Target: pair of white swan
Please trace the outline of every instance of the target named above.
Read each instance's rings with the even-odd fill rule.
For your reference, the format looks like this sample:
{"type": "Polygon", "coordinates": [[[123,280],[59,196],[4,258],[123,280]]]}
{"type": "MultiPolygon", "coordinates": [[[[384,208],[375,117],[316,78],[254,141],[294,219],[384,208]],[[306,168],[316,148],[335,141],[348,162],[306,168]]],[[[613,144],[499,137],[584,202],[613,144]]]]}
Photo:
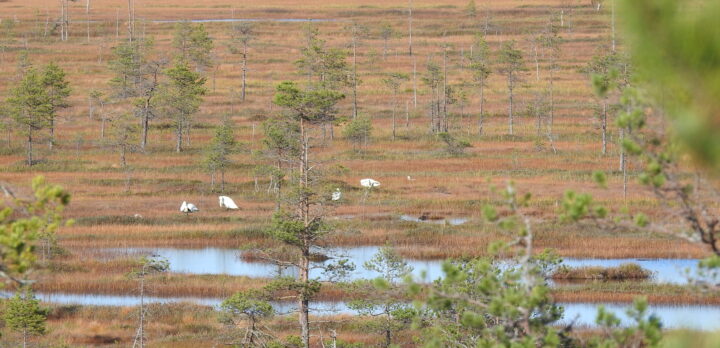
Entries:
{"type": "MultiPolygon", "coordinates": [[[[236,203],[230,197],[226,196],[219,196],[218,198],[220,207],[229,210],[235,210],[239,209],[236,203]]],[[[180,212],[187,214],[198,212],[199,210],[195,204],[183,201],[180,208],[180,212]]]]}
{"type": "MultiPolygon", "coordinates": [[[[367,178],[365,179],[361,179],[360,182],[361,186],[368,188],[371,188],[380,186],[381,184],[380,182],[373,179],[367,178]]],[[[336,187],[336,191],[333,192],[331,196],[331,200],[334,201],[339,201],[342,197],[342,193],[340,189],[336,187]]]]}

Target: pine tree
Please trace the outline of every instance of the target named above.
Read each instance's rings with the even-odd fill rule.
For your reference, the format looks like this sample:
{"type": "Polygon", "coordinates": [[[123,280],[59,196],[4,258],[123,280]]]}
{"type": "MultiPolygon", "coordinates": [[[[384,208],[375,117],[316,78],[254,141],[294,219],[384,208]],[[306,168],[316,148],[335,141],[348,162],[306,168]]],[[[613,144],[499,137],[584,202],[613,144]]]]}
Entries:
{"type": "Polygon", "coordinates": [[[42,80],[50,100],[51,108],[51,112],[48,119],[50,135],[49,140],[49,148],[52,149],[54,145],[54,121],[57,116],[58,109],[67,108],[69,105],[67,99],[70,96],[71,90],[69,83],[65,78],[66,74],[64,70],[56,64],[51,62],[44,68],[42,80]]]}
{"type": "Polygon", "coordinates": [[[49,126],[53,110],[52,99],[48,93],[47,89],[43,83],[43,75],[34,68],[29,68],[22,79],[16,87],[11,89],[8,101],[14,121],[18,125],[18,129],[25,138],[26,136],[27,157],[26,161],[28,165],[33,165],[34,161],[33,154],[33,146],[36,134],[49,126]]]}
{"type": "Polygon", "coordinates": [[[383,40],[383,59],[386,60],[387,58],[388,47],[388,43],[389,39],[393,37],[396,34],[391,24],[389,23],[385,23],[381,26],[380,31],[380,36],[383,40]]]}
{"type": "Polygon", "coordinates": [[[46,324],[47,316],[49,313],[49,309],[41,307],[39,302],[29,290],[17,293],[5,303],[5,307],[4,320],[7,326],[12,330],[21,334],[22,338],[22,348],[27,347],[27,343],[30,336],[37,336],[44,335],[47,331],[46,324]]]}
{"type": "Polygon", "coordinates": [[[133,106],[135,116],[140,117],[141,123],[140,148],[144,151],[148,143],[148,137],[150,121],[156,117],[156,99],[159,83],[159,78],[165,63],[163,60],[152,60],[148,58],[154,43],[148,39],[126,41],[113,48],[115,58],[110,61],[110,69],[116,74],[110,81],[110,85],[114,92],[112,97],[122,100],[128,100],[133,106]]]}
{"type": "Polygon", "coordinates": [[[327,48],[325,41],[319,38],[319,32],[316,27],[309,25],[306,28],[307,41],[306,46],[301,49],[302,57],[295,62],[296,66],[306,72],[309,83],[315,84],[322,89],[340,89],[353,86],[353,74],[346,61],[348,55],[345,50],[333,48],[327,48]]]}
{"type": "Polygon", "coordinates": [[[176,152],[181,152],[183,148],[183,135],[188,134],[191,127],[191,120],[193,115],[198,112],[202,101],[202,97],[207,91],[204,85],[207,80],[198,73],[191,71],[187,62],[179,58],[173,66],[165,71],[169,81],[162,85],[161,91],[158,94],[157,101],[162,114],[172,119],[175,125],[176,141],[176,152]]]}
{"type": "Polygon", "coordinates": [[[368,140],[370,137],[372,130],[372,124],[370,119],[366,117],[360,117],[350,121],[345,127],[343,131],[343,136],[350,141],[353,145],[353,147],[356,151],[360,148],[367,145],[368,140]]]}
{"type": "Polygon", "coordinates": [[[94,89],[89,92],[90,108],[89,115],[91,119],[94,117],[96,105],[100,104],[100,109],[98,113],[101,125],[100,130],[100,139],[104,140],[105,136],[106,124],[108,118],[105,112],[104,107],[107,102],[107,100],[103,92],[96,89],[94,89]]]}
{"type": "Polygon", "coordinates": [[[216,127],[214,136],[206,149],[205,154],[204,165],[207,171],[210,172],[212,179],[212,186],[214,186],[216,172],[220,173],[221,192],[224,192],[225,186],[225,173],[228,167],[232,162],[229,156],[238,151],[238,146],[234,138],[232,125],[229,120],[225,120],[222,124],[216,127]]]}
{"type": "Polygon", "coordinates": [[[335,106],[345,96],[338,91],[322,88],[302,89],[292,82],[283,82],[277,88],[274,100],[276,104],[289,110],[293,119],[299,124],[300,150],[297,165],[299,169],[298,184],[293,193],[293,197],[289,211],[281,208],[273,217],[271,226],[268,231],[269,235],[292,248],[297,259],[293,264],[298,270],[297,279],[285,288],[295,291],[298,302],[299,320],[301,328],[301,340],[305,348],[310,348],[310,300],[320,291],[321,282],[310,278],[310,263],[312,252],[327,236],[331,231],[323,220],[321,209],[317,209],[322,203],[317,199],[318,195],[313,191],[313,183],[317,181],[317,173],[310,161],[310,146],[309,127],[321,125],[334,121],[337,112],[335,106]]]}
{"type": "Polygon", "coordinates": [[[350,46],[352,54],[352,72],[351,76],[352,96],[352,119],[357,118],[358,114],[358,108],[357,93],[358,85],[362,82],[358,79],[357,66],[357,52],[358,48],[361,44],[363,39],[368,36],[369,30],[366,26],[357,23],[353,23],[345,27],[345,29],[349,34],[351,39],[350,46]]]}
{"type": "Polygon", "coordinates": [[[263,320],[271,319],[275,315],[275,311],[271,304],[267,301],[267,294],[257,290],[250,290],[243,292],[239,292],[224,300],[221,305],[222,313],[220,319],[222,323],[237,327],[241,326],[245,322],[245,328],[240,340],[238,340],[230,343],[234,344],[238,344],[243,347],[264,347],[269,338],[271,337],[269,333],[263,331],[259,324],[263,320]]]}
{"type": "Polygon", "coordinates": [[[13,122],[7,103],[0,103],[0,131],[4,131],[6,135],[6,144],[7,150],[11,148],[12,123],[13,122]]]}
{"type": "Polygon", "coordinates": [[[490,65],[490,52],[488,44],[483,34],[477,34],[473,46],[474,50],[470,58],[471,63],[469,67],[471,71],[475,84],[479,90],[479,95],[480,99],[479,104],[478,135],[482,135],[484,126],[485,110],[484,112],[485,97],[484,93],[487,86],[487,80],[492,72],[490,65]]]}
{"type": "Polygon", "coordinates": [[[519,74],[524,68],[524,62],[522,52],[515,48],[515,41],[509,41],[504,43],[499,53],[499,62],[500,66],[497,70],[506,77],[508,93],[508,118],[509,134],[513,136],[514,112],[514,91],[521,79],[519,74]]]}
{"type": "Polygon", "coordinates": [[[33,178],[32,185],[34,200],[30,201],[18,198],[14,194],[11,187],[0,184],[0,188],[10,200],[6,200],[0,210],[0,246],[0,267],[3,271],[0,275],[1,282],[22,286],[27,284],[26,275],[34,266],[36,260],[35,247],[39,239],[48,239],[53,238],[57,230],[63,225],[62,214],[70,199],[70,195],[59,186],[46,183],[43,176],[33,178]],[[12,201],[14,208],[7,201],[12,201]]]}
{"type": "Polygon", "coordinates": [[[124,113],[112,120],[110,131],[110,136],[107,142],[108,145],[115,148],[118,152],[120,159],[121,168],[126,169],[127,167],[127,153],[134,151],[138,148],[137,141],[139,133],[139,127],[133,120],[131,115],[127,113],[124,113]]]}
{"type": "Polygon", "coordinates": [[[441,131],[441,101],[444,94],[442,80],[443,82],[443,74],[440,66],[434,62],[428,61],[426,74],[422,77],[422,81],[431,89],[430,116],[431,120],[430,121],[431,130],[433,133],[437,133],[441,131]]]}
{"type": "Polygon", "coordinates": [[[561,46],[564,40],[560,35],[560,29],[556,23],[556,19],[555,16],[551,16],[548,21],[546,31],[541,38],[543,47],[549,51],[548,57],[549,59],[549,75],[548,79],[549,87],[549,119],[548,132],[552,137],[552,128],[554,124],[555,103],[554,98],[555,88],[554,90],[555,76],[556,72],[560,69],[559,63],[558,62],[562,53],[561,46]]]}
{"type": "Polygon", "coordinates": [[[411,304],[402,299],[408,290],[402,283],[405,277],[411,274],[413,268],[387,244],[379,250],[373,257],[363,265],[366,270],[380,275],[374,280],[364,280],[352,284],[350,288],[360,299],[349,302],[349,308],[357,310],[360,315],[367,316],[373,319],[364,322],[363,326],[372,331],[382,334],[384,341],[383,348],[391,347],[394,334],[399,331],[408,328],[412,322],[415,312],[411,304]]]}
{"type": "Polygon", "coordinates": [[[591,81],[595,94],[600,100],[601,107],[600,114],[601,124],[602,144],[601,151],[602,155],[607,155],[607,136],[608,120],[611,107],[610,99],[618,81],[619,74],[618,70],[619,62],[619,56],[612,52],[608,54],[595,56],[588,65],[587,70],[590,74],[591,81]]]}
{"type": "Polygon", "coordinates": [[[186,20],[175,23],[175,27],[172,40],[172,46],[178,51],[177,56],[182,59],[189,61],[190,57],[191,44],[190,39],[191,33],[193,29],[193,26],[191,22],[186,20]]]}
{"type": "Polygon", "coordinates": [[[466,5],[465,12],[466,15],[471,18],[475,18],[477,15],[477,9],[475,0],[469,0],[468,4],[466,5]]]}
{"type": "Polygon", "coordinates": [[[285,174],[286,168],[291,166],[292,160],[300,154],[299,125],[288,117],[282,116],[274,116],[263,122],[262,127],[265,137],[263,140],[263,155],[274,163],[275,170],[272,171],[271,180],[271,185],[274,189],[276,194],[276,210],[279,210],[282,196],[282,185],[285,174]]]}
{"type": "Polygon", "coordinates": [[[202,23],[194,24],[184,21],[177,24],[172,42],[173,46],[179,51],[178,56],[184,60],[194,64],[196,71],[201,72],[212,66],[212,62],[211,53],[214,46],[213,42],[202,23]]]}
{"type": "Polygon", "coordinates": [[[406,81],[410,78],[407,74],[399,73],[392,73],[388,78],[383,79],[383,83],[387,88],[391,90],[393,98],[392,113],[392,139],[395,140],[396,136],[396,116],[398,104],[399,102],[398,97],[400,89],[402,82],[406,81]]]}
{"type": "Polygon", "coordinates": [[[144,68],[148,63],[148,57],[153,44],[152,40],[136,40],[131,42],[127,41],[122,42],[113,48],[114,59],[109,61],[109,68],[116,75],[109,81],[114,93],[114,97],[121,99],[134,97],[138,97],[141,93],[140,89],[147,79],[147,69],[144,68]]]}

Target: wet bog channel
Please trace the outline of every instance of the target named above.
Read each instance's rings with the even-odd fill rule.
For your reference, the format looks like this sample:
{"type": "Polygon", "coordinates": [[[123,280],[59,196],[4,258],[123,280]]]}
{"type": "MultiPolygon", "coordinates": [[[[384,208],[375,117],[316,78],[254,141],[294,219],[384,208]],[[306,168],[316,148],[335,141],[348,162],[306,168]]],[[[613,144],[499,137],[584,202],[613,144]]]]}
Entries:
{"type": "MultiPolygon", "coordinates": [[[[651,305],[648,312],[660,318],[664,328],[675,329],[679,328],[708,331],[720,329],[720,306],[694,305],[651,305]]],[[[92,294],[37,293],[37,297],[44,302],[63,305],[108,306],[136,306],[140,304],[140,297],[135,296],[102,295],[92,294]]],[[[559,303],[564,309],[564,316],[558,324],[574,323],[575,327],[594,327],[599,304],[593,303],[559,303]]],[[[221,306],[222,298],[172,297],[157,297],[147,296],[142,300],[146,303],[166,304],[171,303],[190,303],[215,307],[221,306]]],[[[313,315],[352,315],[357,313],[342,302],[315,302],[310,305],[313,315]]],[[[603,304],[607,310],[614,313],[621,319],[623,324],[628,325],[632,323],[625,313],[630,304],[620,304],[609,303],[603,304]]],[[[295,304],[291,302],[274,302],[273,305],[279,314],[290,314],[296,309],[295,304]]]]}
{"type": "MultiPolygon", "coordinates": [[[[294,275],[294,270],[290,269],[280,270],[272,264],[261,262],[256,258],[244,257],[239,249],[219,248],[188,249],[178,248],[131,248],[129,249],[103,249],[102,253],[112,257],[151,255],[166,258],[169,262],[171,272],[189,274],[209,274],[243,276],[259,278],[271,278],[281,273],[285,275],[294,275]]],[[[698,260],[690,259],[564,259],[563,264],[572,267],[598,266],[605,267],[612,267],[631,262],[651,271],[654,275],[652,281],[662,283],[687,284],[687,270],[697,267],[698,260]]],[[[720,306],[710,305],[650,305],[649,312],[659,318],[665,328],[680,328],[698,330],[720,330],[720,306]]],[[[564,316],[558,324],[572,323],[578,327],[594,327],[599,305],[604,305],[606,309],[616,314],[624,324],[631,324],[630,320],[625,313],[630,304],[612,303],[560,303],[564,310],[564,316]]],[[[40,293],[36,295],[44,302],[66,305],[109,306],[137,306],[140,302],[140,297],[134,296],[89,294],[40,293]]],[[[349,275],[349,280],[377,278],[380,274],[364,269],[363,264],[372,258],[381,248],[374,246],[322,250],[326,255],[331,256],[328,260],[315,262],[315,265],[332,262],[340,258],[347,259],[356,265],[356,270],[349,275]]],[[[442,277],[442,260],[420,260],[406,259],[407,263],[413,267],[413,277],[429,281],[442,277]]],[[[219,308],[222,298],[182,297],[163,297],[147,296],[142,300],[146,303],[191,303],[219,308]]],[[[342,302],[316,302],[311,304],[312,314],[319,315],[358,314],[342,302]]],[[[274,302],[274,307],[281,314],[294,312],[295,307],[294,302],[274,302]]],[[[325,278],[320,270],[314,269],[311,273],[312,277],[321,279],[325,278]]]]}
{"type": "MultiPolygon", "coordinates": [[[[108,249],[109,253],[155,255],[169,260],[170,272],[192,274],[216,274],[262,278],[271,278],[280,274],[290,276],[295,275],[295,270],[291,269],[280,270],[277,266],[257,260],[248,260],[242,257],[243,252],[237,249],[221,248],[187,249],[173,248],[133,248],[129,249],[108,249]]],[[[660,283],[683,284],[688,283],[687,272],[696,268],[700,260],[694,259],[577,259],[569,258],[563,260],[562,264],[571,267],[614,267],[628,263],[634,263],[654,273],[651,282],[660,283]]],[[[371,279],[381,276],[376,272],[367,270],[362,266],[368,261],[381,249],[375,246],[365,246],[349,248],[333,249],[322,253],[332,257],[325,261],[314,262],[315,266],[336,261],[338,259],[346,259],[353,263],[356,269],[348,275],[348,280],[371,279]]],[[[430,281],[442,277],[442,260],[423,260],[405,259],[413,269],[412,273],[415,278],[430,281]]],[[[323,279],[324,275],[320,269],[312,269],[311,277],[323,279]]]]}

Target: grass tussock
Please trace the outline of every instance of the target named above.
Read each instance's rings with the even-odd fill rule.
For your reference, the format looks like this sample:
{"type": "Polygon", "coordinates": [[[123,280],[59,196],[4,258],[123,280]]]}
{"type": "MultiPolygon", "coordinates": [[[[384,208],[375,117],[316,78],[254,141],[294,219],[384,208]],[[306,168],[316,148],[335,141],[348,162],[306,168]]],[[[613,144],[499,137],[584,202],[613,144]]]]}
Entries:
{"type": "Polygon", "coordinates": [[[561,266],[552,274],[552,278],[556,280],[646,280],[652,277],[652,272],[643,268],[637,264],[633,263],[626,263],[616,267],[575,267],[561,266]]]}

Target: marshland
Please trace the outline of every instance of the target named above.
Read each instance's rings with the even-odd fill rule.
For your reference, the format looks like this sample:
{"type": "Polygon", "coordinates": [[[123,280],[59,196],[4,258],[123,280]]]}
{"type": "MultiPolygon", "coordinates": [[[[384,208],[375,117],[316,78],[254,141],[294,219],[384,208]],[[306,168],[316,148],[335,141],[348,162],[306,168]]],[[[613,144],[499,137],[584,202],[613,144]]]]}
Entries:
{"type": "Polygon", "coordinates": [[[714,22],[720,6],[711,1],[645,0],[335,0],[208,1],[0,0],[0,184],[3,200],[0,212],[1,346],[70,347],[480,347],[713,347],[720,339],[719,249],[717,102],[720,47],[714,22]]]}

